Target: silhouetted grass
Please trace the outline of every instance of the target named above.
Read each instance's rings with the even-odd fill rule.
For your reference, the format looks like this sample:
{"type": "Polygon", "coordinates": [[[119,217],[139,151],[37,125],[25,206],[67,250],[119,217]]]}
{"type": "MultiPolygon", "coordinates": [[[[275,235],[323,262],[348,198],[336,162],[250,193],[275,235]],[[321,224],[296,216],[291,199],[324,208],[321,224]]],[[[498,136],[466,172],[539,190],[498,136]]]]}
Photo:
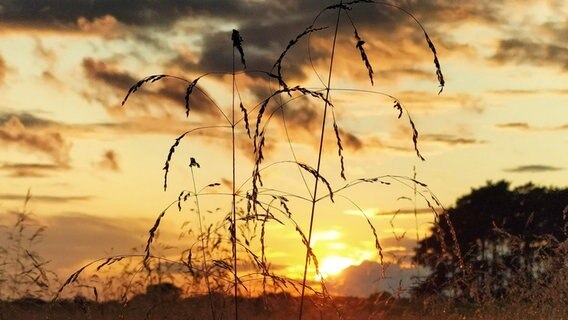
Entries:
{"type": "MultiPolygon", "coordinates": [[[[232,171],[229,193],[207,193],[208,187],[218,186],[219,182],[214,182],[199,190],[196,185],[194,168],[200,167],[195,158],[191,156],[189,168],[193,181],[191,191],[182,190],[177,198],[158,215],[153,225],[149,230],[144,255],[121,255],[98,260],[81,268],[67,279],[57,294],[62,292],[66,287],[78,282],[80,276],[89,268],[99,271],[125,259],[141,259],[143,268],[135,272],[146,273],[151,280],[152,270],[163,263],[181,266],[186,279],[204,277],[208,295],[211,318],[221,317],[239,319],[242,291],[249,292],[246,281],[261,281],[264,293],[268,281],[272,280],[273,290],[295,291],[300,295],[298,308],[299,318],[311,316],[312,312],[304,307],[306,290],[319,294],[322,301],[327,301],[339,318],[342,314],[329,293],[319,270],[319,262],[311,244],[318,203],[325,199],[334,202],[337,195],[345,198],[357,208],[357,204],[339,193],[365,183],[379,183],[387,185],[393,182],[400,183],[414,190],[417,184],[427,189],[427,185],[412,178],[391,176],[357,178],[336,189],[321,170],[326,130],[327,113],[331,112],[333,129],[340,165],[340,177],[346,181],[344,154],[344,144],[335,111],[338,106],[333,103],[331,92],[341,88],[332,88],[334,59],[352,57],[336,57],[335,50],[343,13],[348,19],[356,39],[355,47],[373,85],[374,71],[364,46],[365,42],[356,27],[356,21],[348,14],[355,5],[380,5],[398,9],[410,16],[424,32],[427,44],[434,56],[434,63],[441,93],[445,84],[436,49],[424,28],[412,14],[398,6],[381,2],[359,0],[339,3],[324,8],[309,25],[289,42],[276,60],[271,71],[237,71],[237,51],[241,62],[246,69],[244,39],[237,29],[226,39],[232,41],[232,69],[224,72],[212,72],[200,75],[191,80],[178,76],[165,74],[151,75],[140,80],[131,87],[122,101],[122,105],[144,86],[166,78],[182,81],[187,85],[185,95],[185,115],[189,118],[193,110],[190,101],[194,90],[200,90],[219,112],[222,123],[215,122],[207,126],[191,129],[178,136],[170,147],[164,165],[164,192],[168,187],[168,175],[173,157],[182,140],[199,131],[209,130],[230,131],[231,161],[227,165],[232,171]],[[298,97],[302,97],[315,104],[323,104],[323,113],[319,130],[319,145],[315,147],[317,151],[317,163],[315,167],[299,160],[294,157],[294,161],[278,161],[265,165],[270,118],[280,110],[284,124],[286,120],[283,110],[293,104],[298,97]],[[334,29],[333,40],[329,47],[331,52],[326,82],[323,88],[308,88],[300,84],[289,85],[282,72],[284,62],[297,63],[287,56],[294,47],[314,34],[329,29],[334,29]],[[197,241],[188,243],[188,249],[183,250],[180,259],[175,261],[154,255],[153,250],[159,229],[168,209],[175,204],[180,212],[189,199],[193,199],[199,222],[197,241]],[[271,271],[265,250],[267,234],[266,225],[272,223],[287,225],[294,229],[306,252],[303,276],[301,281],[286,278],[271,271]],[[309,197],[296,193],[288,193],[264,184],[262,174],[264,170],[276,170],[283,165],[292,165],[297,168],[306,187],[309,197]],[[277,80],[279,86],[253,107],[247,109],[238,90],[238,76],[245,77],[253,73],[264,75],[269,88],[273,80],[277,80]],[[223,108],[197,84],[203,77],[231,75],[232,99],[229,108],[223,108]],[[198,199],[203,197],[231,197],[231,206],[220,219],[206,228],[201,225],[202,215],[198,199]],[[236,171],[241,164],[237,156],[237,139],[250,144],[252,153],[243,155],[254,158],[251,176],[242,181],[236,181],[236,171]],[[289,206],[290,198],[310,205],[308,232],[304,230],[297,222],[289,206]],[[232,295],[234,308],[232,312],[220,314],[215,311],[218,305],[213,296],[218,293],[232,295]],[[307,278],[308,268],[312,263],[320,280],[319,289],[311,288],[307,278]],[[318,19],[325,13],[337,13],[334,27],[318,26],[318,19]],[[249,263],[254,269],[250,272],[238,270],[242,263],[249,263]],[[198,246],[201,256],[199,262],[193,254],[194,246],[198,246]],[[327,188],[327,193],[317,194],[320,182],[327,188]],[[214,274],[220,282],[214,287],[209,286],[214,274]],[[257,118],[252,131],[248,118],[257,118]],[[244,130],[236,127],[242,120],[244,124],[244,130]],[[313,187],[308,185],[307,180],[311,175],[313,187]]],[[[408,111],[396,97],[378,92],[373,93],[393,98],[399,119],[405,112],[412,131],[413,146],[418,158],[424,160],[418,148],[418,130],[408,111]]],[[[383,249],[380,243],[376,228],[368,217],[361,210],[368,226],[378,254],[383,263],[383,249]]],[[[432,201],[441,206],[436,198],[427,190],[419,194],[438,217],[432,201]]],[[[355,89],[343,89],[354,95],[360,92],[355,89]]],[[[286,135],[287,142],[293,152],[291,137],[286,135]]]]}

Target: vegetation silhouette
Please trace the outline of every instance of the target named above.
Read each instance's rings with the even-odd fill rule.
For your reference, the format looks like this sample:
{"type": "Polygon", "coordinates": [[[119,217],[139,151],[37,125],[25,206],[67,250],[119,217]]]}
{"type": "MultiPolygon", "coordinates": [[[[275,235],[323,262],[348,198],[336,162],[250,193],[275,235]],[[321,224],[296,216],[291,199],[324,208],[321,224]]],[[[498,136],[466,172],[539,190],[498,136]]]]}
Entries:
{"type": "Polygon", "coordinates": [[[568,190],[550,187],[541,187],[530,183],[513,188],[508,181],[488,182],[485,186],[475,189],[458,199],[455,207],[448,209],[446,214],[454,226],[465,267],[462,271],[458,266],[458,258],[441,244],[444,236],[448,246],[452,246],[449,227],[443,218],[431,229],[432,235],[420,241],[415,251],[415,260],[418,264],[431,268],[432,273],[415,288],[415,293],[423,296],[442,295],[469,301],[506,299],[518,294],[520,289],[530,292],[549,286],[563,285],[566,292],[566,283],[556,283],[555,274],[568,272],[568,257],[564,254],[568,236],[568,190]]]}
{"type": "MultiPolygon", "coordinates": [[[[365,184],[388,185],[392,182],[411,188],[417,184],[424,188],[419,193],[438,218],[438,213],[430,201],[434,201],[436,206],[442,206],[425,184],[408,177],[386,175],[348,180],[345,173],[344,150],[345,133],[338,124],[336,113],[340,104],[333,104],[331,92],[343,91],[352,94],[374,94],[390,100],[400,119],[404,113],[412,132],[412,145],[418,159],[425,160],[418,148],[418,130],[408,111],[397,97],[377,91],[332,87],[334,59],[343,57],[336,53],[337,42],[342,35],[340,26],[346,18],[356,40],[354,46],[368,74],[372,86],[374,71],[364,46],[367,34],[357,29],[353,9],[373,5],[395,10],[407,15],[423,34],[427,49],[432,54],[436,78],[442,93],[445,83],[436,49],[424,27],[410,12],[398,6],[386,2],[366,0],[341,1],[323,8],[306,28],[289,42],[269,71],[246,69],[244,40],[239,31],[232,29],[232,42],[231,69],[221,71],[209,72],[189,78],[166,74],[150,75],[140,80],[129,89],[121,104],[124,106],[131,96],[147,84],[167,80],[182,81],[186,87],[184,99],[186,117],[194,113],[193,95],[198,91],[206,96],[222,121],[215,121],[187,131],[180,135],[170,147],[164,166],[164,190],[168,189],[168,176],[171,162],[181,141],[189,138],[192,133],[203,130],[223,131],[230,140],[232,177],[227,180],[231,193],[209,192],[203,189],[220,185],[214,182],[198,192],[194,183],[193,191],[181,190],[178,199],[159,214],[150,230],[145,251],[144,264],[148,269],[152,269],[152,249],[154,240],[167,210],[176,202],[179,211],[187,200],[193,200],[200,220],[201,212],[198,197],[231,197],[230,211],[221,217],[218,230],[227,231],[219,238],[223,244],[230,243],[230,260],[206,254],[204,230],[200,225],[201,252],[200,257],[193,256],[191,248],[183,251],[183,258],[179,261],[191,275],[200,267],[204,273],[210,301],[211,318],[216,318],[209,274],[215,269],[222,269],[232,278],[231,285],[226,287],[225,293],[232,291],[235,320],[239,319],[239,296],[249,291],[244,281],[261,281],[263,293],[269,279],[276,290],[295,291],[300,295],[298,318],[303,319],[305,297],[309,291],[322,296],[334,305],[320,272],[317,256],[312,247],[312,237],[318,209],[323,201],[335,202],[335,197],[341,197],[358,209],[357,204],[338,192],[365,184]],[[303,275],[301,281],[275,274],[265,254],[266,225],[270,224],[291,225],[305,248],[303,275]],[[322,117],[318,130],[319,143],[314,148],[316,159],[299,161],[287,128],[285,111],[301,103],[318,108],[313,114],[322,117]],[[314,74],[321,81],[321,87],[312,88],[303,83],[289,85],[294,79],[285,71],[299,59],[292,53],[300,42],[307,42],[307,55],[314,74]],[[323,170],[323,156],[329,124],[332,125],[340,169],[339,175],[345,185],[338,188],[323,170]],[[269,133],[277,120],[282,120],[283,133],[290,148],[291,160],[264,163],[273,140],[269,133]],[[276,184],[264,181],[266,170],[271,171],[284,166],[296,168],[303,186],[292,191],[283,190],[276,184]],[[208,94],[198,81],[204,78],[231,76],[232,97],[223,103],[208,94]],[[310,39],[318,36],[329,41],[329,62],[320,71],[316,70],[310,49],[310,39]],[[260,102],[251,104],[241,92],[240,83],[252,75],[263,80],[269,92],[256,97],[260,102]],[[252,147],[252,153],[247,153],[254,161],[251,177],[237,180],[236,172],[246,164],[241,157],[237,157],[237,143],[252,147]],[[297,215],[290,210],[292,202],[303,202],[308,209],[308,228],[297,223],[297,215]],[[254,273],[239,267],[247,260],[254,268],[254,273]],[[310,266],[315,273],[317,281],[309,280],[308,273],[310,266]],[[327,22],[323,17],[328,14],[334,18],[327,22]],[[255,247],[254,238],[259,240],[260,248],[255,247]],[[256,119],[256,123],[249,123],[249,119],[256,119]],[[297,192],[305,187],[304,193],[297,192]]],[[[383,255],[376,228],[363,210],[359,210],[369,226],[381,264],[383,255]]],[[[81,270],[69,278],[63,286],[73,283],[80,274],[81,270]]],[[[96,269],[112,264],[118,258],[109,258],[96,269]]],[[[191,157],[192,180],[197,162],[191,157]]]]}

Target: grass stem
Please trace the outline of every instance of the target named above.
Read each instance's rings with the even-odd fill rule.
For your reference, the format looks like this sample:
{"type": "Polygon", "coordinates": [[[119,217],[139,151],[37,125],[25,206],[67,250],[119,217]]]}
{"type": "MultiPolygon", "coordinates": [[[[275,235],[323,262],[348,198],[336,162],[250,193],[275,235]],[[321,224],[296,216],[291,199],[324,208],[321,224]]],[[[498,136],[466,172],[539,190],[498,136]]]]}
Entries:
{"type": "MultiPolygon", "coordinates": [[[[332,75],[336,44],[337,37],[341,13],[341,9],[339,7],[337,17],[331,53],[329,69],[326,90],[326,96],[324,106],[324,110],[321,129],[320,139],[316,172],[320,174],[321,163],[325,133],[326,120],[332,75]]],[[[306,250],[305,262],[303,276],[301,294],[299,312],[299,320],[302,320],[305,297],[305,292],[307,276],[307,271],[310,259],[311,244],[311,240],[317,200],[317,194],[319,182],[320,179],[316,177],[314,185],[314,191],[312,199],[312,203],[310,216],[310,220],[307,243],[308,247],[306,250]]],[[[341,0],[339,4],[343,4],[341,0]]]]}
{"type": "Polygon", "coordinates": [[[201,213],[195,179],[194,171],[193,166],[190,165],[190,167],[192,178],[193,187],[195,196],[195,200],[196,208],[198,216],[199,224],[200,236],[201,234],[202,257],[203,261],[202,266],[204,272],[206,285],[210,304],[210,308],[212,320],[216,320],[215,312],[210,284],[209,277],[209,270],[207,266],[206,251],[204,232],[203,230],[201,213]]]}
{"type": "Polygon", "coordinates": [[[235,66],[235,48],[233,45],[232,58],[232,119],[231,123],[232,143],[232,217],[231,236],[233,260],[234,282],[234,302],[235,320],[239,319],[238,310],[238,279],[237,266],[236,231],[237,227],[236,210],[236,153],[235,124],[236,126],[235,117],[235,89],[236,85],[235,66]]]}

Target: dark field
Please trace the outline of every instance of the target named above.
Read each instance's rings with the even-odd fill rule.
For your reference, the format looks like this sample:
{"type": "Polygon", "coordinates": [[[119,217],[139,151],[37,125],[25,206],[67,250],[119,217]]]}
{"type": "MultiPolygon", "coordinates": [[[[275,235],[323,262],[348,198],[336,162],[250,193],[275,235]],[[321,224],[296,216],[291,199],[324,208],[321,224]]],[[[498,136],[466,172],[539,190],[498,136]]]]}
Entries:
{"type": "MultiPolygon", "coordinates": [[[[459,304],[440,301],[395,298],[385,293],[383,296],[373,295],[368,298],[342,297],[334,298],[333,303],[311,296],[304,305],[304,319],[463,319],[568,319],[568,306],[560,301],[555,306],[553,299],[546,301],[527,301],[520,303],[510,303],[459,304]]],[[[167,293],[161,296],[151,295],[139,295],[124,304],[117,301],[102,302],[100,303],[80,297],[74,299],[49,302],[37,299],[23,299],[11,302],[0,302],[0,319],[165,319],[210,319],[208,296],[180,298],[167,293]]],[[[258,298],[239,298],[239,316],[243,319],[296,319],[300,300],[287,294],[269,294],[258,298]]],[[[217,295],[213,297],[218,319],[233,319],[233,297],[217,295]]]]}

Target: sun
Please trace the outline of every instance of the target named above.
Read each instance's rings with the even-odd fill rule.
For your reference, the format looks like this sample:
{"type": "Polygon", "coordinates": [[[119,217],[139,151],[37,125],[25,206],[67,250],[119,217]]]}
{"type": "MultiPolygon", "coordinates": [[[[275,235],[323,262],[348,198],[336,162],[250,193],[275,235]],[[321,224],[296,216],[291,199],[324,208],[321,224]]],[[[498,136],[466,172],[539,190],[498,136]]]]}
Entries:
{"type": "Polygon", "coordinates": [[[321,274],[324,278],[337,275],[343,271],[346,268],[354,264],[355,262],[353,259],[345,257],[339,256],[328,256],[321,260],[319,267],[321,274]]]}

